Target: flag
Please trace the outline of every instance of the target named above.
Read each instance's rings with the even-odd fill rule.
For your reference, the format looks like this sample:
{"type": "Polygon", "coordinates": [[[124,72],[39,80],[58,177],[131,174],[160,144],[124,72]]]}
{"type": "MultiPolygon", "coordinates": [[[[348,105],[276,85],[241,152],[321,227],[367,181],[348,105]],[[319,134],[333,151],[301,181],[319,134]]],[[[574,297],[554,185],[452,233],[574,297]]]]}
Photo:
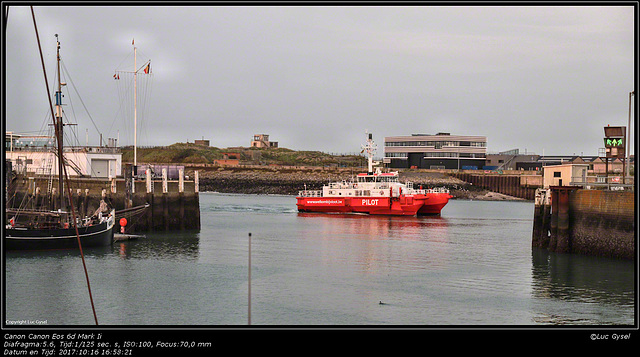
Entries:
{"type": "Polygon", "coordinates": [[[150,72],[150,62],[144,69],[144,73],[147,74],[150,72]]]}
{"type": "Polygon", "coordinates": [[[132,45],[134,45],[134,39],[132,39],[132,45]]]}
{"type": "Polygon", "coordinates": [[[113,76],[115,80],[119,80],[119,74],[114,74],[114,76],[113,76]]]}

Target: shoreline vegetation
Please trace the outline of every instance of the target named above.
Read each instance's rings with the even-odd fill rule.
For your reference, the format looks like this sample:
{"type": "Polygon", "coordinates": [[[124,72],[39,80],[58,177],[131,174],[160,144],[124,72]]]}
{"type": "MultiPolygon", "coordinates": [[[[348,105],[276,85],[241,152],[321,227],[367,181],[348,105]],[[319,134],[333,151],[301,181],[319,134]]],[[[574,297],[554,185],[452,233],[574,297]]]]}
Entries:
{"type": "MultiPolygon", "coordinates": [[[[201,192],[296,195],[300,190],[319,190],[329,182],[352,180],[358,173],[365,172],[366,158],[359,154],[334,154],[317,151],[296,151],[284,148],[257,148],[235,147],[223,149],[189,143],[177,143],[169,146],[137,148],[138,163],[185,165],[185,174],[192,177],[195,170],[199,170],[199,187],[201,192]],[[236,164],[229,165],[230,161],[236,164]]],[[[424,188],[445,187],[449,189],[454,199],[493,200],[524,200],[522,199],[486,190],[436,170],[405,170],[399,169],[400,182],[413,182],[414,186],[424,188]]],[[[122,147],[123,162],[133,162],[133,147],[122,147]]]]}

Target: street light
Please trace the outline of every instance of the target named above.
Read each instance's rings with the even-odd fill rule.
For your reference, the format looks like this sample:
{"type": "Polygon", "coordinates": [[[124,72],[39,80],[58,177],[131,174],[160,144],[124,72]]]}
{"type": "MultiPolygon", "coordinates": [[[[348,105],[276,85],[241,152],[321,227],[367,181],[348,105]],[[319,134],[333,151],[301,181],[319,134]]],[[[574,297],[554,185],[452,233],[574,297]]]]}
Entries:
{"type": "Polygon", "coordinates": [[[627,157],[628,163],[626,167],[626,177],[630,177],[630,163],[631,165],[630,156],[630,142],[631,136],[630,138],[631,129],[630,131],[631,125],[631,115],[632,97],[633,97],[635,93],[634,92],[636,91],[631,91],[629,94],[629,110],[628,125],[627,129],[628,133],[626,143],[627,157]]]}

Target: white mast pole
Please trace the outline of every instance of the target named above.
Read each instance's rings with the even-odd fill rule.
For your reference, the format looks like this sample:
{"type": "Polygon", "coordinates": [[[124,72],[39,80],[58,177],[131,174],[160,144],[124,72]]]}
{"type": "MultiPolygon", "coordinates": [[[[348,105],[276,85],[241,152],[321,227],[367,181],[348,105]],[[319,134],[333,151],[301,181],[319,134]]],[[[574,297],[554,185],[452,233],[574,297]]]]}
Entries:
{"type": "MultiPolygon", "coordinates": [[[[134,44],[134,46],[134,167],[137,166],[137,69],[136,48],[134,44]]],[[[132,45],[134,42],[132,40],[132,45]]]]}

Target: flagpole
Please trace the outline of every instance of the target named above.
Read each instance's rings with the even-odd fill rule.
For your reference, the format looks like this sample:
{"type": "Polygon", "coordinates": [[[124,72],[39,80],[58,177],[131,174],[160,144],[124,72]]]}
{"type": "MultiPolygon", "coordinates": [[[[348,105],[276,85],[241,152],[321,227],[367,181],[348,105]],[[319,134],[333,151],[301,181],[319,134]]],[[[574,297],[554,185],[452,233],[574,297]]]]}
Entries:
{"type": "Polygon", "coordinates": [[[134,39],[131,44],[134,45],[134,168],[134,172],[136,171],[135,167],[137,167],[137,53],[136,48],[134,44],[134,39]]]}

